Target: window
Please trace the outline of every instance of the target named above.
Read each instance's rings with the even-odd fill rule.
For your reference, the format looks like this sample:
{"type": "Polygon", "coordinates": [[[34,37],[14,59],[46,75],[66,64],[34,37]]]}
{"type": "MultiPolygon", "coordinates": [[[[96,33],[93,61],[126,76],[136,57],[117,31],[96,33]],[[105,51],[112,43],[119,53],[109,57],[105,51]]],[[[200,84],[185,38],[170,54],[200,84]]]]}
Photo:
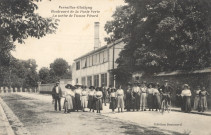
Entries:
{"type": "Polygon", "coordinates": [[[84,85],[85,87],[86,83],[86,78],[84,77],[82,77],[82,85],[84,85]]]}
{"type": "Polygon", "coordinates": [[[108,60],[108,51],[106,49],[104,52],[104,57],[103,62],[107,62],[108,60]]]}
{"type": "Polygon", "coordinates": [[[101,87],[102,85],[103,83],[106,87],[107,85],[107,73],[103,73],[105,74],[101,74],[101,87]]]}
{"type": "Polygon", "coordinates": [[[99,86],[99,75],[94,75],[94,86],[97,87],[99,86]]]}
{"type": "Polygon", "coordinates": [[[76,84],[78,84],[78,79],[76,79],[76,84]]]}
{"type": "Polygon", "coordinates": [[[87,85],[88,87],[92,86],[92,76],[88,76],[87,79],[87,85]]]}
{"type": "Polygon", "coordinates": [[[93,57],[91,55],[89,58],[89,65],[92,66],[93,64],[93,57]]]}
{"type": "Polygon", "coordinates": [[[103,62],[104,58],[104,52],[101,52],[100,55],[100,63],[103,63],[104,61],[103,62]]]}
{"type": "Polygon", "coordinates": [[[97,55],[95,55],[97,54],[93,55],[93,65],[96,65],[97,63],[97,55]]]}
{"type": "Polygon", "coordinates": [[[81,63],[82,68],[86,68],[87,66],[87,62],[85,57],[83,60],[82,58],[82,65],[81,63]]]}
{"type": "Polygon", "coordinates": [[[80,61],[79,61],[77,62],[76,63],[76,70],[80,70],[80,61]]]}
{"type": "Polygon", "coordinates": [[[100,60],[100,53],[99,53],[97,54],[96,55],[97,59],[96,64],[99,64],[100,60]]]}

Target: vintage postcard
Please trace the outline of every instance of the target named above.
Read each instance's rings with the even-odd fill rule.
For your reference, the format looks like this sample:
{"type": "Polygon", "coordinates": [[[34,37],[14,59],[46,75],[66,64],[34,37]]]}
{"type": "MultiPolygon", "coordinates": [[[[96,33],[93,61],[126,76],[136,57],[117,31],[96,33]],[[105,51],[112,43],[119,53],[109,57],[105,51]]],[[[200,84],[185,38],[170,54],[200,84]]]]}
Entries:
{"type": "Polygon", "coordinates": [[[121,134],[130,135],[210,135],[211,111],[211,36],[211,16],[210,12],[211,6],[211,1],[205,0],[79,0],[0,0],[0,123],[0,135],[117,135],[121,134]]]}

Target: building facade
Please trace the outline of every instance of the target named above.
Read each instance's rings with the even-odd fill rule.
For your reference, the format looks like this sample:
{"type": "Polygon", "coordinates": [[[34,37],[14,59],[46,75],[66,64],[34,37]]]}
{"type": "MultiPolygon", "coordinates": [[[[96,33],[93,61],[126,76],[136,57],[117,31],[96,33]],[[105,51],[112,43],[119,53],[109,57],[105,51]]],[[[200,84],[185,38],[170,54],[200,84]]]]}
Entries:
{"type": "Polygon", "coordinates": [[[107,87],[110,85],[114,86],[114,78],[111,72],[111,70],[116,68],[118,66],[115,62],[116,60],[119,56],[119,54],[124,47],[125,45],[123,41],[121,40],[117,40],[116,42],[101,47],[97,47],[97,45],[94,45],[94,50],[80,57],[75,59],[73,64],[72,67],[72,72],[73,82],[76,84],[82,84],[82,85],[99,87],[103,84],[107,86],[107,87]]]}

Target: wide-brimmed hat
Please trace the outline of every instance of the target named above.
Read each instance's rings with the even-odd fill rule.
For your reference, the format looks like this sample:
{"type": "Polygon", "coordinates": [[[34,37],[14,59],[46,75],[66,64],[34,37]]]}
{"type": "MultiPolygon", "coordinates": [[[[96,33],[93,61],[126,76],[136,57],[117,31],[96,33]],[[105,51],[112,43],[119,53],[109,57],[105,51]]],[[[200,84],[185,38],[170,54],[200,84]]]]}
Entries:
{"type": "Polygon", "coordinates": [[[148,85],[149,88],[150,84],[153,88],[154,87],[154,83],[152,82],[151,81],[148,85]]]}
{"type": "Polygon", "coordinates": [[[65,84],[65,88],[70,89],[73,87],[71,84],[67,84],[66,86],[65,84]]]}
{"type": "Polygon", "coordinates": [[[168,82],[168,80],[164,80],[164,82],[168,82]]]}
{"type": "Polygon", "coordinates": [[[189,85],[188,84],[184,84],[183,87],[183,88],[187,88],[185,87],[189,88],[189,85]]]}
{"type": "Polygon", "coordinates": [[[95,89],[95,87],[94,86],[90,86],[89,89],[95,89]]]}

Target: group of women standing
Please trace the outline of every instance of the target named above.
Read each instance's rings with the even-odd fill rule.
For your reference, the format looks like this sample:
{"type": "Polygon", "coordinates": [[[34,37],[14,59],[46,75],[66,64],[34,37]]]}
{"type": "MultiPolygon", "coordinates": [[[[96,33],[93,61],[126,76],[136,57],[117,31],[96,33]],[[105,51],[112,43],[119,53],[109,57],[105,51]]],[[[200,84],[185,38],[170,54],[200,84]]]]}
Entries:
{"type": "MultiPolygon", "coordinates": [[[[153,111],[154,109],[157,111],[161,110],[162,94],[171,87],[167,85],[167,83],[160,87],[159,83],[149,83],[148,86],[144,80],[141,86],[137,81],[133,85],[129,83],[128,84],[127,90],[124,91],[120,85],[117,89],[113,88],[109,88],[108,92],[110,105],[109,107],[114,113],[116,108],[118,108],[118,112],[123,112],[124,108],[128,111],[135,110],[140,111],[138,110],[146,111],[147,108],[149,111],[153,111]]],[[[76,111],[80,110],[85,111],[85,108],[89,108],[89,110],[93,112],[96,110],[98,114],[103,108],[102,101],[103,95],[102,91],[100,87],[95,88],[94,86],[88,87],[79,85],[73,86],[67,83],[66,88],[64,105],[65,113],[72,111],[76,111]]],[[[201,90],[199,86],[195,92],[196,95],[194,101],[194,109],[204,112],[207,108],[207,97],[209,94],[203,86],[201,90]]],[[[185,112],[191,112],[191,96],[192,96],[190,88],[188,84],[184,84],[183,89],[179,95],[182,102],[181,106],[181,110],[185,112]]]]}
{"type": "Polygon", "coordinates": [[[133,111],[137,110],[138,112],[141,108],[142,111],[146,111],[147,107],[148,108],[150,112],[151,110],[156,109],[156,111],[160,109],[161,104],[161,100],[159,91],[158,90],[159,84],[157,84],[149,83],[147,87],[145,80],[140,87],[140,84],[136,82],[132,88],[132,86],[129,82],[128,87],[128,88],[125,93],[125,108],[128,112],[129,111],[132,109],[133,111]]]}
{"type": "Polygon", "coordinates": [[[72,86],[71,84],[67,84],[65,87],[66,89],[65,94],[64,107],[65,113],[67,113],[71,111],[78,111],[80,110],[85,111],[85,108],[89,108],[91,112],[92,111],[97,110],[97,113],[100,113],[100,110],[102,110],[102,93],[100,90],[100,88],[96,88],[96,89],[92,86],[88,88],[85,86],[78,85],[72,86]]]}
{"type": "Polygon", "coordinates": [[[194,109],[199,111],[197,112],[202,112],[200,111],[205,112],[203,111],[207,110],[207,96],[209,96],[209,93],[207,92],[205,87],[201,87],[203,88],[201,90],[200,86],[197,86],[197,90],[195,90],[194,106],[194,109]]]}

